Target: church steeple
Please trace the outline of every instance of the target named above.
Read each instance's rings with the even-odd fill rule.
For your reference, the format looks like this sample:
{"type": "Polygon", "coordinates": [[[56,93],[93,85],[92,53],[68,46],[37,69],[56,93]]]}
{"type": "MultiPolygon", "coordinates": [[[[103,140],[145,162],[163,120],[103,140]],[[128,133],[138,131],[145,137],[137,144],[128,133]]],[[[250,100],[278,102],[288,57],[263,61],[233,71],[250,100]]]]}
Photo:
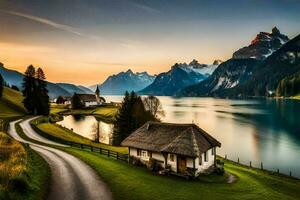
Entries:
{"type": "Polygon", "coordinates": [[[98,87],[98,84],[95,92],[96,97],[97,96],[100,97],[100,91],[98,87]]]}

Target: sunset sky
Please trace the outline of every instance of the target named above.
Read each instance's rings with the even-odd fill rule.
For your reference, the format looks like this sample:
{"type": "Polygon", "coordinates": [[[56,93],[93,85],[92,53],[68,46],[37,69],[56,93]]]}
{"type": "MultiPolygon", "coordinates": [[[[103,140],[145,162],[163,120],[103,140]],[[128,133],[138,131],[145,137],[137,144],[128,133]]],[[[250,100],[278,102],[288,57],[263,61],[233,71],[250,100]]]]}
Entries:
{"type": "Polygon", "coordinates": [[[231,57],[232,53],[243,46],[248,45],[253,37],[260,31],[270,31],[273,26],[277,26],[282,32],[291,38],[300,33],[300,0],[272,0],[267,1],[253,0],[228,1],[220,0],[93,0],[0,0],[0,60],[6,67],[23,72],[29,64],[40,66],[45,70],[48,80],[55,82],[67,82],[85,85],[100,83],[110,75],[131,68],[134,72],[147,71],[152,74],[159,73],[167,70],[176,62],[189,62],[195,58],[201,63],[211,63],[216,59],[226,60],[231,57]]]}

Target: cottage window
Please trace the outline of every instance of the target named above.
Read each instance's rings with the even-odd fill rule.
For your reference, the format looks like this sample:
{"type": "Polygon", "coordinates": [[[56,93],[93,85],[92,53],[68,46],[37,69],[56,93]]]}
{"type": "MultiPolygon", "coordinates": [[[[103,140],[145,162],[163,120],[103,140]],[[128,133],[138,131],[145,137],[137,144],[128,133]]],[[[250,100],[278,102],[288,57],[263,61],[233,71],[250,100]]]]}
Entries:
{"type": "Polygon", "coordinates": [[[169,158],[171,162],[174,162],[174,154],[170,154],[170,158],[169,158]]]}
{"type": "Polygon", "coordinates": [[[215,155],[215,150],[216,150],[214,146],[211,151],[212,154],[210,155],[215,155]]]}
{"type": "Polygon", "coordinates": [[[143,157],[147,157],[147,151],[143,150],[141,152],[141,156],[143,157]]]}
{"type": "Polygon", "coordinates": [[[139,149],[137,149],[137,156],[141,156],[141,150],[139,149]]]}
{"type": "Polygon", "coordinates": [[[204,155],[204,161],[207,162],[208,162],[208,152],[205,152],[204,155]]]}

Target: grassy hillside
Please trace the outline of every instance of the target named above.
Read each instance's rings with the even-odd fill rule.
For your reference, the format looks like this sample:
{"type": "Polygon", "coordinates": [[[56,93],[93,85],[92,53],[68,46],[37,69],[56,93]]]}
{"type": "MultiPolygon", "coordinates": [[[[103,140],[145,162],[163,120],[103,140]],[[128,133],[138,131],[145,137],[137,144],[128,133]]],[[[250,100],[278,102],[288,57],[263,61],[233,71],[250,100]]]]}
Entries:
{"type": "Polygon", "coordinates": [[[20,117],[26,114],[26,110],[23,106],[22,100],[23,102],[23,97],[21,93],[19,92],[6,87],[4,87],[2,99],[1,97],[0,101],[0,131],[3,130],[5,130],[7,127],[8,122],[12,120],[20,117]]]}
{"type": "Polygon", "coordinates": [[[0,114],[0,118],[12,117],[21,116],[25,114],[26,112],[25,108],[23,106],[23,102],[22,104],[23,98],[22,93],[12,89],[5,87],[4,88],[3,92],[3,96],[0,100],[0,110],[1,110],[0,114]]]}

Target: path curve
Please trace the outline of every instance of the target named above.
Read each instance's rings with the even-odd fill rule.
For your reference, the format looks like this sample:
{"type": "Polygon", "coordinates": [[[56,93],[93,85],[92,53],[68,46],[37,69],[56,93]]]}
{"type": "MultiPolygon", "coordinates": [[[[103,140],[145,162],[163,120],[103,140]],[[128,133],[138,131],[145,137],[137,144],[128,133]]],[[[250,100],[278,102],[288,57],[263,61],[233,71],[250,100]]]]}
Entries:
{"type": "MultiPolygon", "coordinates": [[[[8,132],[12,137],[21,142],[29,144],[31,148],[37,152],[46,160],[50,167],[51,171],[51,186],[48,198],[50,200],[54,199],[57,200],[92,200],[96,199],[103,200],[111,200],[112,196],[110,191],[106,184],[99,178],[92,168],[79,159],[63,151],[50,147],[36,144],[25,140],[19,136],[15,128],[15,124],[22,120],[16,120],[18,121],[11,122],[9,128],[8,132]]],[[[36,138],[39,141],[49,144],[53,144],[53,142],[41,137],[31,128],[30,123],[34,118],[29,119],[21,122],[20,124],[26,136],[32,139],[36,138]]],[[[61,146],[60,144],[57,145],[61,146]]]]}

